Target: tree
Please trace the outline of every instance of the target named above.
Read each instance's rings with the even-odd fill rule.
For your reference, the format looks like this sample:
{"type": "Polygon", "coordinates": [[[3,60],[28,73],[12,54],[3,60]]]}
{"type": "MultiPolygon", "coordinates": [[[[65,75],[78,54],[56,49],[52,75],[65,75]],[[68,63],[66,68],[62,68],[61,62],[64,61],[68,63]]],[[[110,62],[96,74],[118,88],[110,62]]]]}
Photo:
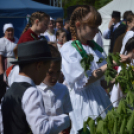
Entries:
{"type": "Polygon", "coordinates": [[[64,11],[64,18],[68,17],[67,16],[67,9],[69,6],[80,5],[91,5],[95,7],[97,9],[101,8],[102,7],[111,1],[113,0],[62,0],[64,11]]]}

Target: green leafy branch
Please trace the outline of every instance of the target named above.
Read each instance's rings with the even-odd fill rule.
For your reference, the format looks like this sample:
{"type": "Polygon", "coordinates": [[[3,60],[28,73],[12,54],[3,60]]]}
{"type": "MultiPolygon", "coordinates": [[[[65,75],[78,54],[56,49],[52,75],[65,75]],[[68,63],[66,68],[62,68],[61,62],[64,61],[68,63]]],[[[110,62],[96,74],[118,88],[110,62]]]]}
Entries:
{"type": "Polygon", "coordinates": [[[92,54],[88,55],[87,56],[87,57],[82,58],[81,62],[80,62],[83,69],[84,69],[86,75],[87,77],[86,71],[90,70],[91,64],[91,63],[94,59],[94,58],[92,54]]]}

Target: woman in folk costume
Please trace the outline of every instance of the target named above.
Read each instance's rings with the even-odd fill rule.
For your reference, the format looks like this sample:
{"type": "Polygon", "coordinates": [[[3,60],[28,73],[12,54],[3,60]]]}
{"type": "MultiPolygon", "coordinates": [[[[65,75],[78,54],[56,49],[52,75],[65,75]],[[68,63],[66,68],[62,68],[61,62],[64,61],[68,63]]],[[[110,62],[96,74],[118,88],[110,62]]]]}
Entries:
{"type": "Polygon", "coordinates": [[[0,38],[0,74],[4,73],[4,72],[11,64],[10,65],[10,60],[16,59],[14,57],[13,49],[15,48],[15,47],[18,41],[19,40],[15,37],[14,36],[14,28],[12,24],[10,23],[8,23],[4,25],[3,28],[4,37],[0,38]]]}
{"type": "MultiPolygon", "coordinates": [[[[126,43],[123,47],[124,52],[123,53],[123,54],[128,55],[130,55],[132,58],[130,65],[134,66],[134,31],[132,35],[132,31],[131,31],[127,32],[127,33],[125,37],[125,39],[123,43],[123,44],[126,43]]],[[[119,84],[118,82],[118,84],[114,84],[113,89],[112,89],[110,98],[111,102],[115,102],[113,103],[113,107],[118,107],[120,100],[120,98],[124,96],[123,91],[122,93],[121,88],[119,84]]],[[[119,66],[118,71],[119,74],[122,69],[121,66],[119,66]]]]}
{"type": "MultiPolygon", "coordinates": [[[[49,15],[45,14],[47,13],[41,12],[34,12],[31,16],[29,22],[26,26],[20,38],[19,39],[18,44],[23,43],[29,41],[38,40],[41,38],[37,37],[42,33],[43,33],[47,30],[50,19],[49,15]]],[[[17,45],[14,50],[15,55],[17,55],[17,49],[18,45],[17,45]]]]}
{"type": "MultiPolygon", "coordinates": [[[[102,63],[96,63],[99,59],[100,58],[104,58],[99,50],[95,45],[91,45],[87,43],[88,41],[93,39],[95,35],[98,31],[98,27],[101,23],[101,17],[99,13],[93,7],[89,6],[82,6],[77,8],[73,11],[73,12],[71,16],[70,23],[70,29],[72,36],[73,40],[68,42],[64,44],[60,51],[62,56],[62,71],[64,75],[65,79],[65,82],[70,90],[70,96],[72,104],[73,110],[73,112],[70,112],[70,116],[72,123],[72,128],[70,133],[73,134],[77,134],[80,129],[83,128],[83,121],[89,116],[94,119],[100,115],[104,118],[108,110],[109,110],[113,107],[109,107],[106,111],[101,114],[110,104],[111,103],[107,94],[103,88],[101,86],[100,82],[104,73],[107,68],[107,65],[105,60],[104,59],[102,63]],[[91,63],[90,67],[91,68],[86,71],[85,72],[80,63],[82,59],[87,59],[87,58],[89,54],[93,55],[94,59],[91,63]]],[[[127,59],[126,57],[122,57],[122,62],[127,59]]]]}

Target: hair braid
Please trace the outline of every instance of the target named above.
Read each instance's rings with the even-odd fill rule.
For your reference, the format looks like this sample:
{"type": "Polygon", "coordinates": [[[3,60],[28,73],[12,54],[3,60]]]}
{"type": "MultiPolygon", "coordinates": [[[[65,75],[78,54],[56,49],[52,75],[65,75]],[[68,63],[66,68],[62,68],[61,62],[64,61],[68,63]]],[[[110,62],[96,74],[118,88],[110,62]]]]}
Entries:
{"type": "Polygon", "coordinates": [[[73,12],[70,18],[70,29],[71,35],[73,40],[77,40],[78,39],[77,34],[76,26],[75,25],[76,21],[81,21],[83,25],[84,24],[87,24],[91,26],[91,25],[94,26],[94,25],[98,26],[100,25],[102,21],[101,16],[97,10],[91,6],[87,5],[82,5],[84,6],[77,7],[73,12]],[[92,14],[90,18],[87,18],[87,19],[83,21],[83,17],[84,19],[91,11],[92,13],[92,14]]]}
{"type": "Polygon", "coordinates": [[[23,33],[27,31],[29,27],[33,25],[35,20],[38,19],[40,21],[41,21],[45,18],[50,18],[50,16],[43,12],[36,12],[32,13],[31,17],[28,19],[30,19],[28,24],[26,26],[23,31],[23,33]]]}
{"type": "Polygon", "coordinates": [[[82,10],[78,10],[82,8],[78,7],[77,10],[74,11],[71,16],[70,21],[70,30],[72,38],[72,39],[77,40],[78,38],[77,37],[77,33],[75,24],[76,20],[78,20],[82,17],[78,17],[82,15],[81,14],[80,11],[82,10]]]}
{"type": "Polygon", "coordinates": [[[29,22],[24,29],[22,33],[22,34],[26,32],[30,26],[29,22]]]}

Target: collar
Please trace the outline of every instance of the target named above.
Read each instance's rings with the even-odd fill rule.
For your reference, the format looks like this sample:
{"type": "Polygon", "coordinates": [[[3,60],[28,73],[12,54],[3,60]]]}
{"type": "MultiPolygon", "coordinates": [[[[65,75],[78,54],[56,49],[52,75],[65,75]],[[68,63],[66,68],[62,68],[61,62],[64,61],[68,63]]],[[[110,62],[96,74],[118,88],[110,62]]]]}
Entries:
{"type": "Polygon", "coordinates": [[[54,30],[52,34],[48,29],[47,31],[50,35],[54,35],[54,30]]]}
{"type": "Polygon", "coordinates": [[[88,46],[88,44],[81,43],[83,44],[81,45],[88,46]]]}
{"type": "Polygon", "coordinates": [[[28,77],[20,75],[17,75],[14,81],[15,82],[26,82],[32,85],[32,86],[36,86],[32,79],[28,77]]]}
{"type": "MultiPolygon", "coordinates": [[[[88,44],[80,43],[83,45],[88,46],[88,44]]],[[[74,39],[70,39],[73,41],[74,41],[74,39]]]]}
{"type": "Polygon", "coordinates": [[[42,83],[39,85],[37,85],[37,89],[38,88],[44,91],[49,90],[47,89],[53,90],[54,88],[53,87],[55,86],[50,87],[45,84],[46,83],[42,83]]]}
{"type": "Polygon", "coordinates": [[[14,42],[15,42],[15,38],[11,39],[7,38],[9,41],[14,42]]]}
{"type": "Polygon", "coordinates": [[[10,41],[13,42],[15,42],[15,38],[11,39],[4,37],[5,38],[10,41]]]}
{"type": "Polygon", "coordinates": [[[63,43],[59,42],[56,44],[63,45],[63,43]]]}
{"type": "Polygon", "coordinates": [[[28,29],[28,30],[31,34],[31,35],[34,39],[38,40],[39,38],[37,34],[31,30],[31,28],[28,29]]]}
{"type": "Polygon", "coordinates": [[[120,24],[120,22],[119,22],[113,26],[115,27],[113,28],[117,28],[120,24]]]}

